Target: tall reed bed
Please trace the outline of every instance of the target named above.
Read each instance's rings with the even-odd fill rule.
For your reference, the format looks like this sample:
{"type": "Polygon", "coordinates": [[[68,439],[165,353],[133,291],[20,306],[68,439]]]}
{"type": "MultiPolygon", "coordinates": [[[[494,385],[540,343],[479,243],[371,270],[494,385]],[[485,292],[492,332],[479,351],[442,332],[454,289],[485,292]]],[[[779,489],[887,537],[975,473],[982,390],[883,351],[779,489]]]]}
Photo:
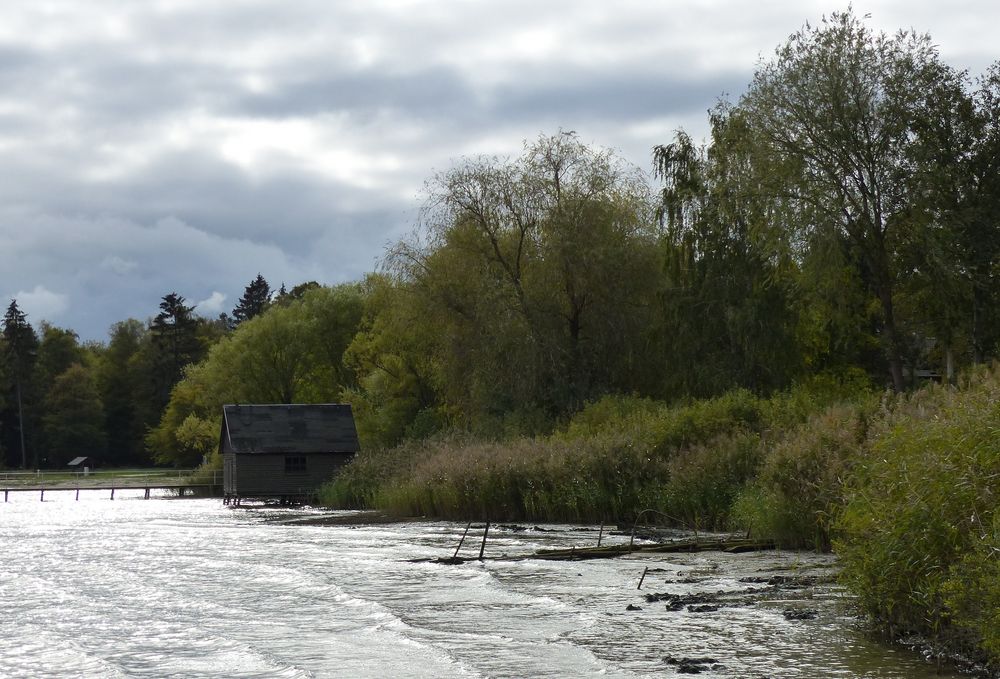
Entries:
{"type": "Polygon", "coordinates": [[[974,650],[1000,663],[1000,432],[1000,372],[996,367],[970,375],[958,388],[935,386],[887,402],[869,437],[870,453],[857,462],[846,487],[846,508],[838,521],[839,537],[835,545],[844,565],[845,578],[867,612],[891,636],[915,632],[974,650]]]}
{"type": "Polygon", "coordinates": [[[336,506],[377,508],[397,515],[422,515],[446,518],[491,518],[498,520],[573,521],[629,521],[644,509],[654,509],[677,524],[702,529],[721,529],[729,526],[731,506],[742,488],[755,475],[763,457],[763,441],[792,422],[798,422],[818,407],[816,394],[804,388],[766,400],[740,389],[717,398],[674,406],[636,397],[610,396],[589,405],[561,431],[546,437],[526,437],[502,441],[477,441],[455,436],[408,443],[394,449],[365,451],[335,481],[322,489],[323,502],[336,506]]]}
{"type": "Polygon", "coordinates": [[[811,416],[804,423],[776,434],[760,450],[760,464],[754,479],[741,490],[733,508],[733,526],[755,537],[772,540],[785,548],[805,548],[827,551],[831,548],[834,523],[844,504],[844,483],[863,454],[869,419],[875,402],[870,397],[855,404],[838,404],[811,416]]]}

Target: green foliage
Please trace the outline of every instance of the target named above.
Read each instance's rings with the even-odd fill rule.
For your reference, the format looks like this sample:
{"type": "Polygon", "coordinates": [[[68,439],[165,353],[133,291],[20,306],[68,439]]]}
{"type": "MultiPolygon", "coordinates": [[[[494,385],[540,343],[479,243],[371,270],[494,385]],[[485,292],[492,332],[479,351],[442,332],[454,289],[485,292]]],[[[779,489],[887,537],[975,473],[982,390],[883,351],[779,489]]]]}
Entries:
{"type": "Polygon", "coordinates": [[[499,443],[471,438],[437,437],[364,452],[324,491],[323,499],[339,506],[366,506],[404,515],[421,514],[453,518],[489,516],[497,520],[628,521],[645,509],[657,509],[675,523],[700,528],[724,528],[728,523],[730,508],[738,492],[755,473],[761,458],[760,435],[778,421],[792,420],[791,411],[803,408],[805,388],[798,393],[763,400],[741,389],[714,399],[676,406],[638,397],[608,396],[588,405],[560,431],[550,436],[508,438],[499,443]]]}
{"type": "Polygon", "coordinates": [[[570,439],[579,439],[610,432],[638,435],[653,448],[665,454],[671,454],[694,444],[707,442],[718,436],[744,429],[754,430],[761,426],[764,400],[754,396],[746,390],[738,389],[715,398],[694,401],[686,405],[670,406],[664,403],[637,397],[608,396],[588,405],[570,421],[563,435],[570,439]]]}
{"type": "Polygon", "coordinates": [[[679,131],[673,143],[653,149],[656,173],[664,182],[661,213],[666,230],[662,242],[663,256],[660,304],[664,320],[658,336],[671,369],[662,376],[664,392],[710,397],[738,386],[764,392],[783,387],[802,370],[801,343],[795,340],[798,329],[798,272],[790,255],[787,233],[782,235],[774,208],[754,178],[753,130],[747,126],[744,112],[721,104],[712,113],[712,148],[696,147],[688,135],[679,131]]]}
{"type": "Polygon", "coordinates": [[[80,455],[93,456],[101,460],[106,446],[106,435],[103,428],[104,412],[92,372],[77,363],[72,365],[56,378],[47,395],[45,414],[42,419],[45,432],[47,466],[62,467],[75,457],[80,455]]]}
{"type": "Polygon", "coordinates": [[[37,382],[42,393],[46,393],[59,375],[63,374],[72,364],[83,364],[85,360],[85,353],[78,340],[76,333],[70,330],[59,328],[44,322],[41,325],[41,339],[38,347],[37,360],[35,367],[37,382]]]}
{"type": "Polygon", "coordinates": [[[146,442],[158,462],[186,466],[198,465],[209,450],[204,438],[210,434],[217,443],[222,404],[231,403],[314,403],[337,402],[345,390],[353,386],[352,375],[344,368],[342,357],[360,322],[362,299],[358,286],[345,285],[340,287],[310,289],[298,299],[272,307],[262,314],[244,322],[231,334],[214,345],[205,360],[187,368],[184,378],[174,388],[159,423],[147,433],[146,442]]]}
{"type": "Polygon", "coordinates": [[[814,257],[804,261],[821,266],[828,261],[840,270],[845,262],[851,267],[853,277],[879,305],[877,336],[881,338],[894,389],[904,389],[902,366],[903,338],[894,304],[902,264],[899,253],[920,222],[919,185],[923,171],[939,172],[939,163],[917,163],[919,145],[936,120],[950,120],[949,102],[963,96],[963,76],[943,64],[929,36],[902,31],[893,35],[873,33],[850,10],[833,14],[815,26],[806,26],[776,50],[775,57],[758,68],[741,104],[761,156],[758,190],[792,217],[786,224],[809,251],[818,247],[841,248],[844,256],[830,259],[814,257]]]}
{"type": "Polygon", "coordinates": [[[235,326],[264,312],[271,303],[271,293],[270,286],[259,272],[257,277],[247,285],[243,295],[232,312],[233,324],[235,326]]]}
{"type": "Polygon", "coordinates": [[[11,300],[3,318],[2,343],[4,372],[8,380],[3,386],[5,407],[0,414],[0,435],[2,442],[0,446],[6,450],[8,465],[25,468],[30,463],[37,465],[37,447],[33,446],[32,439],[39,416],[37,406],[39,398],[35,375],[39,343],[38,336],[15,300],[11,300]]]}
{"type": "MultiPolygon", "coordinates": [[[[577,410],[588,399],[611,390],[657,389],[649,364],[640,361],[654,322],[659,252],[648,187],[641,174],[608,151],[584,146],[569,132],[527,143],[523,154],[514,159],[474,158],[432,178],[427,208],[415,236],[392,247],[387,263],[394,278],[390,288],[399,298],[380,305],[355,353],[366,369],[361,382],[373,379],[376,396],[391,399],[394,411],[412,416],[431,405],[425,398],[431,393],[455,424],[488,437],[550,430],[554,421],[577,410]],[[394,331],[406,322],[405,333],[394,331]]],[[[387,441],[406,427],[396,423],[387,441]]]]}
{"type": "Polygon", "coordinates": [[[184,420],[174,433],[179,449],[192,457],[196,456],[202,460],[207,460],[211,453],[218,449],[220,427],[216,421],[202,419],[191,413],[184,420]]]}
{"type": "Polygon", "coordinates": [[[143,379],[149,380],[149,375],[143,371],[142,348],[148,342],[146,326],[138,320],[130,319],[111,326],[109,344],[99,355],[96,364],[96,379],[105,414],[105,430],[108,436],[107,459],[108,464],[131,464],[144,463],[148,461],[143,440],[145,422],[151,418],[144,412],[143,391],[143,379]]]}
{"type": "Polygon", "coordinates": [[[1000,504],[1000,417],[1000,370],[978,371],[958,389],[934,386],[889,403],[870,440],[870,454],[857,461],[847,492],[847,507],[838,525],[841,536],[836,546],[844,565],[844,575],[865,610],[891,633],[914,632],[954,639],[957,631],[972,635],[972,647],[998,655],[996,556],[999,548],[997,508],[1000,504]]]}
{"type": "Polygon", "coordinates": [[[434,374],[433,348],[435,344],[434,332],[423,317],[409,288],[385,276],[372,274],[363,283],[364,310],[359,329],[344,355],[344,365],[358,376],[359,385],[348,394],[354,408],[360,438],[365,446],[391,446],[400,442],[419,413],[431,410],[438,402],[432,383],[434,374]]]}
{"type": "Polygon", "coordinates": [[[724,530],[729,527],[731,508],[738,494],[748,481],[752,480],[757,472],[762,454],[759,435],[738,431],[686,448],[671,458],[667,467],[667,481],[660,491],[657,506],[659,510],[681,525],[697,530],[724,530]]]}
{"type": "Polygon", "coordinates": [[[194,308],[186,305],[184,297],[172,292],[163,297],[159,305],[160,311],[150,324],[149,335],[150,402],[154,411],[159,412],[167,405],[172,388],[182,379],[184,367],[197,361],[203,356],[204,348],[198,337],[199,321],[193,314],[194,308]]]}
{"type": "Polygon", "coordinates": [[[765,448],[761,465],[753,482],[742,490],[734,508],[734,526],[762,539],[771,539],[788,548],[810,548],[827,551],[831,548],[832,523],[844,505],[843,484],[850,476],[853,466],[861,456],[866,432],[866,409],[858,406],[838,405],[812,417],[790,431],[778,433],[765,448]]]}

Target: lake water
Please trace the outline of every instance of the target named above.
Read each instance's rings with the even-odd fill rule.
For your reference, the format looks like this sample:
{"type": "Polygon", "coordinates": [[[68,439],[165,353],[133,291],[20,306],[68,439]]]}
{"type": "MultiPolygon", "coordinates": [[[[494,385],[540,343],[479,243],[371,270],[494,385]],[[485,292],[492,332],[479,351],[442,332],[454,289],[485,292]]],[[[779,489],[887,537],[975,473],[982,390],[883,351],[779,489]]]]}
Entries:
{"type": "MultiPolygon", "coordinates": [[[[590,561],[490,560],[449,566],[408,560],[450,556],[465,526],[446,522],[415,522],[374,525],[309,525],[287,521],[322,514],[316,511],[224,507],[219,500],[152,498],[120,492],[112,502],[104,492],[84,491],[76,502],[73,492],[47,492],[44,503],[33,493],[15,493],[0,509],[0,677],[663,677],[678,673],[666,656],[712,658],[701,665],[703,677],[944,677],[915,653],[870,642],[857,629],[846,595],[834,585],[773,592],[752,603],[733,601],[712,612],[669,611],[663,602],[647,603],[646,593],[740,592],[750,586],[741,578],[829,572],[829,558],[795,553],[652,555],[590,561]],[[812,619],[788,620],[785,610],[806,611],[812,619]],[[639,592],[636,585],[646,566],[652,569],[639,592]]],[[[524,554],[540,548],[594,545],[598,531],[547,526],[545,530],[491,530],[485,555],[524,554]]],[[[481,535],[470,535],[462,554],[477,555],[481,535]]]]}

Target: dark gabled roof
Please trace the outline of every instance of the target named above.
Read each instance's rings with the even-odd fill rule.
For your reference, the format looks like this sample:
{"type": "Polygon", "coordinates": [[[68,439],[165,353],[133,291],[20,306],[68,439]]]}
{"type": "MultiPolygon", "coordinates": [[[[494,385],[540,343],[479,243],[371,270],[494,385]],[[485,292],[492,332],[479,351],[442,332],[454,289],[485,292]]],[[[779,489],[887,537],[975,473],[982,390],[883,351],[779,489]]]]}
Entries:
{"type": "Polygon", "coordinates": [[[360,448],[351,408],[349,404],[326,404],[308,405],[293,404],[289,405],[223,405],[223,418],[220,448],[221,452],[248,453],[356,453],[360,448]]]}

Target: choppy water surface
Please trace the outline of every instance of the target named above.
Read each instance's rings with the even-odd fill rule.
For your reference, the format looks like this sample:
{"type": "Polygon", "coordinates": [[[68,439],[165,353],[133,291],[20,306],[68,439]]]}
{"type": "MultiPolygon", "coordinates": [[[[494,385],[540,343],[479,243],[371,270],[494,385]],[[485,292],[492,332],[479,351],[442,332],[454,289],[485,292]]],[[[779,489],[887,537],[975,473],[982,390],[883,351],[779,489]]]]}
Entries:
{"type": "MultiPolygon", "coordinates": [[[[0,677],[168,677],[615,677],[674,676],[678,669],[663,658],[712,657],[701,677],[942,677],[916,655],[869,642],[856,629],[843,593],[830,584],[799,592],[781,590],[754,604],[725,606],[714,612],[668,611],[662,602],[648,603],[642,595],[653,592],[688,593],[744,590],[746,577],[827,572],[828,558],[791,553],[654,555],[582,562],[492,560],[455,566],[408,562],[413,558],[450,556],[464,527],[446,521],[347,526],[294,524],[284,520],[310,515],[309,510],[231,509],[214,500],[120,497],[113,501],[96,492],[75,502],[73,493],[47,493],[44,504],[33,494],[11,494],[11,502],[0,506],[0,677]],[[816,611],[814,619],[788,621],[783,613],[790,608],[816,611]],[[641,592],[636,586],[645,567],[662,569],[648,573],[641,592]]],[[[598,531],[559,530],[491,531],[486,555],[521,554],[540,548],[593,545],[598,531]]],[[[479,539],[471,536],[463,553],[477,554],[479,539]]]]}

